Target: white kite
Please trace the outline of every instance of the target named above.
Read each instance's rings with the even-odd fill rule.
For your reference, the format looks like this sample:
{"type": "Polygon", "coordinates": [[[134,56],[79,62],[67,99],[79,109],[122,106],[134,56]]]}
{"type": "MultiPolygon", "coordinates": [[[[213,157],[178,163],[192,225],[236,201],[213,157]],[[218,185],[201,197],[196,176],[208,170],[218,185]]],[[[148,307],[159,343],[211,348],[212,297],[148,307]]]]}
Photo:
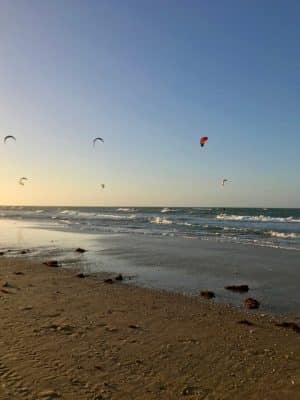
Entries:
{"type": "Polygon", "coordinates": [[[225,178],[226,179],[223,179],[221,184],[222,186],[223,187],[224,187],[226,182],[229,182],[229,180],[225,178]]]}
{"type": "Polygon", "coordinates": [[[24,177],[23,177],[19,179],[19,184],[23,186],[24,186],[25,181],[28,181],[28,178],[24,177]]]}

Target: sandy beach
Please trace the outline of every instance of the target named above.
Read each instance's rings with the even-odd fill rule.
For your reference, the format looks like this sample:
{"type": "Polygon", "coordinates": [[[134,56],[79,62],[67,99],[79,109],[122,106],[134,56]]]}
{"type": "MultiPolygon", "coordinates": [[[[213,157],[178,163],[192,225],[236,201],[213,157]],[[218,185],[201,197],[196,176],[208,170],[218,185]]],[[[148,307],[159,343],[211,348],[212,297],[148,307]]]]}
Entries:
{"type": "Polygon", "coordinates": [[[300,400],[300,157],[299,70],[300,2],[211,1],[31,0],[0,0],[1,41],[0,202],[0,400],[300,400]]]}
{"type": "Polygon", "coordinates": [[[300,334],[291,329],[276,326],[276,322],[283,322],[277,317],[261,316],[261,313],[245,312],[198,298],[130,286],[117,282],[106,284],[101,276],[88,276],[83,279],[77,278],[76,271],[59,268],[52,268],[29,259],[9,258],[5,256],[0,261],[1,286],[0,395],[1,399],[171,399],[288,399],[298,399],[300,390],[300,334]],[[238,322],[245,320],[251,324],[238,322]]]}

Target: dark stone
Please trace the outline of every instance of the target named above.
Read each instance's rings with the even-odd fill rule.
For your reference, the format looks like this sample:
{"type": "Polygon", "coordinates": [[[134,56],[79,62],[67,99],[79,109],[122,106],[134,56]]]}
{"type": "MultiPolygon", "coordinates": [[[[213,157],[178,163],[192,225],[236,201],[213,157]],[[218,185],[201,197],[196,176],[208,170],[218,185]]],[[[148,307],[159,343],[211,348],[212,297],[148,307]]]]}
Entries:
{"type": "Polygon", "coordinates": [[[113,284],[113,280],[110,278],[106,279],[105,278],[104,283],[110,284],[113,284]]]}
{"type": "Polygon", "coordinates": [[[75,251],[79,253],[84,253],[87,251],[85,249],[81,248],[77,248],[75,251]]]}
{"type": "Polygon", "coordinates": [[[247,320],[241,320],[236,323],[246,325],[250,326],[252,326],[255,325],[251,322],[247,320]]]}
{"type": "Polygon", "coordinates": [[[248,285],[229,285],[231,286],[226,286],[225,289],[236,292],[241,293],[248,292],[249,290],[249,289],[248,285]]]}
{"type": "Polygon", "coordinates": [[[43,264],[49,267],[58,267],[60,266],[58,262],[59,261],[53,260],[49,260],[51,261],[44,262],[43,264]]]}
{"type": "Polygon", "coordinates": [[[260,304],[256,299],[250,298],[246,298],[248,299],[245,299],[244,303],[245,307],[247,307],[249,309],[258,309],[260,305],[260,304]]]}
{"type": "Polygon", "coordinates": [[[122,274],[118,274],[115,278],[115,280],[120,281],[124,280],[123,279],[123,278],[122,274]]]}
{"type": "Polygon", "coordinates": [[[22,250],[21,249],[20,254],[25,255],[23,254],[27,254],[31,251],[28,249],[24,249],[26,250],[22,250]]]}
{"type": "Polygon", "coordinates": [[[1,256],[5,255],[5,252],[2,252],[1,250],[0,255],[1,256]]]}
{"type": "Polygon", "coordinates": [[[81,278],[85,278],[86,276],[84,273],[80,272],[76,274],[76,277],[81,278]]]}
{"type": "Polygon", "coordinates": [[[134,329],[140,329],[140,327],[136,325],[132,324],[131,325],[130,323],[129,328],[134,329]]]}
{"type": "Polygon", "coordinates": [[[14,275],[24,275],[24,273],[20,271],[16,271],[15,273],[14,271],[14,275]]]}
{"type": "Polygon", "coordinates": [[[184,396],[192,396],[192,398],[196,398],[195,396],[197,396],[197,398],[202,399],[206,398],[207,394],[208,394],[208,390],[206,389],[195,386],[187,386],[182,390],[181,394],[184,396]]]}
{"type": "Polygon", "coordinates": [[[210,291],[201,291],[200,295],[205,298],[207,299],[211,299],[215,297],[215,296],[214,292],[210,291]]]}
{"type": "Polygon", "coordinates": [[[277,323],[276,326],[285,328],[294,330],[295,332],[300,333],[300,326],[297,324],[293,322],[285,322],[281,323],[277,323]]]}

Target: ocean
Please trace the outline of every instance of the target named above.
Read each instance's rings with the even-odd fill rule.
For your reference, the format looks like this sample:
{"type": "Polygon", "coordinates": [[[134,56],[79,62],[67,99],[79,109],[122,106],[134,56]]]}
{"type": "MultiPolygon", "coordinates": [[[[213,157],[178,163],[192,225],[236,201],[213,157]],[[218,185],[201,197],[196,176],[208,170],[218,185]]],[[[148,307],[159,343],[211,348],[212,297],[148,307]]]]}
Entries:
{"type": "Polygon", "coordinates": [[[112,208],[102,207],[37,207],[3,206],[0,209],[0,218],[35,222],[48,229],[87,233],[127,233],[143,235],[175,237],[183,237],[193,239],[210,240],[248,244],[258,246],[280,248],[293,251],[300,250],[300,208],[238,208],[180,207],[171,208],[165,207],[116,207],[112,208]]]}
{"type": "Polygon", "coordinates": [[[0,250],[8,260],[21,256],[41,261],[51,259],[57,260],[66,268],[76,268],[88,273],[122,273],[125,279],[123,283],[179,292],[198,297],[201,290],[213,290],[217,296],[213,301],[241,306],[245,296],[252,296],[261,301],[261,312],[290,314],[299,318],[300,298],[297,284],[300,276],[299,264],[300,254],[300,209],[210,208],[172,208],[162,207],[148,208],[126,207],[111,208],[45,207],[0,207],[0,250]],[[224,287],[233,284],[248,284],[251,290],[243,295],[228,292],[224,287]],[[74,251],[79,247],[86,249],[87,253],[79,254],[74,251]]]}

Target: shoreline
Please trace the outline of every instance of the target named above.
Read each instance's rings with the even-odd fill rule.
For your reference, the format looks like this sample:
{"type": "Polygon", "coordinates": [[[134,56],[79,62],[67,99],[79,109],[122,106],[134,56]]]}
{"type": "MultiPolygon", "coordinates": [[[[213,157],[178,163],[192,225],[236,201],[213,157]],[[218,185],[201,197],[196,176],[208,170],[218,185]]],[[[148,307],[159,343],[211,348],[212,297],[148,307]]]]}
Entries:
{"type": "Polygon", "coordinates": [[[141,287],[148,287],[198,296],[201,290],[210,290],[216,294],[214,302],[232,305],[241,308],[246,297],[253,297],[261,303],[261,313],[290,316],[299,320],[300,298],[295,282],[300,279],[299,262],[299,252],[259,247],[235,243],[222,243],[212,240],[193,240],[182,238],[154,237],[130,234],[88,234],[50,230],[37,224],[37,226],[18,221],[1,221],[1,250],[13,257],[20,254],[23,249],[29,249],[27,257],[34,260],[48,258],[57,259],[67,267],[77,265],[85,271],[91,273],[106,272],[113,273],[121,272],[124,276],[133,277],[131,283],[141,287]],[[249,285],[249,292],[244,294],[232,293],[224,289],[228,285],[249,285]],[[82,255],[74,251],[79,245],[88,251],[82,255]]]}
{"type": "Polygon", "coordinates": [[[297,399],[300,388],[300,335],[291,329],[275,326],[275,318],[241,310],[180,294],[137,287],[120,283],[106,284],[98,277],[78,278],[74,269],[51,268],[28,258],[0,258],[0,273],[2,285],[0,297],[2,314],[1,323],[0,399],[75,399],[180,399],[184,396],[193,399],[297,399]],[[247,320],[252,326],[239,321],[247,320]]]}

